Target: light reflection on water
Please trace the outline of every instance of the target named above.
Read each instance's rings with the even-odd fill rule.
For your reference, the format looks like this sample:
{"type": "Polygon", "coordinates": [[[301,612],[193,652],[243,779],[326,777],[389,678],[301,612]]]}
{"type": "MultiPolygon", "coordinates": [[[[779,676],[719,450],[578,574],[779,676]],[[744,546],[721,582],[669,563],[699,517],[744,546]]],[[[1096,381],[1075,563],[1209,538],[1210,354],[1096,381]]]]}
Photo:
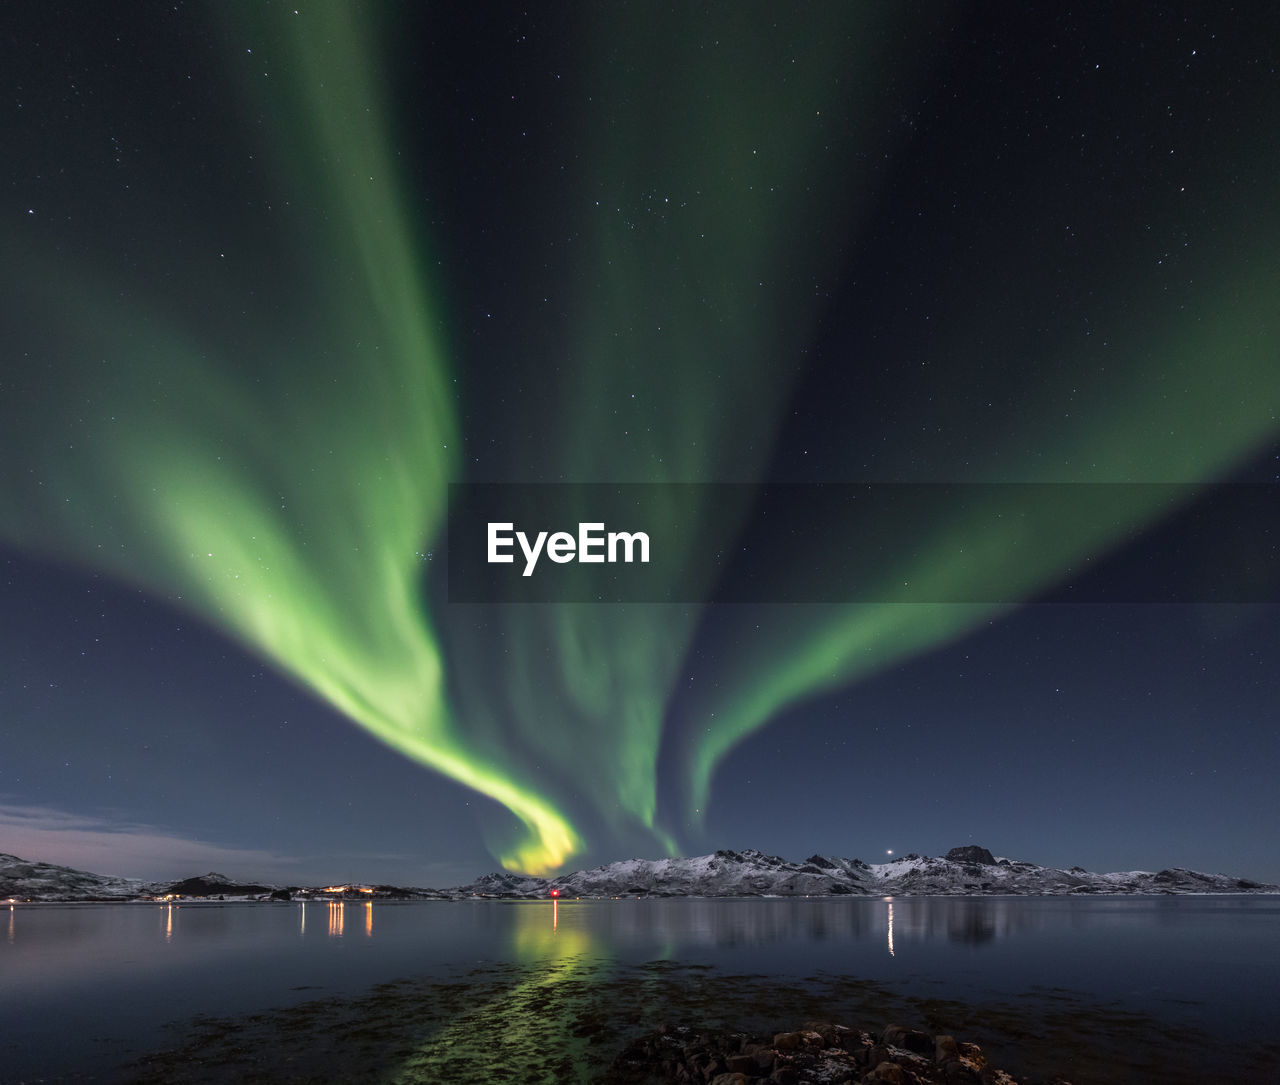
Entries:
{"type": "MultiPolygon", "coordinates": [[[[873,941],[895,957],[937,957],[945,944],[998,947],[1012,940],[1044,941],[1048,935],[1112,941],[1128,931],[1143,941],[1195,931],[1214,937],[1216,928],[1231,929],[1238,918],[1271,928],[1280,909],[1280,898],[1257,896],[1234,898],[892,898],[844,900],[746,899],[625,899],[617,901],[570,901],[359,902],[364,937],[372,939],[374,915],[399,917],[393,927],[396,938],[417,938],[427,943],[453,929],[507,931],[520,959],[524,949],[561,933],[580,949],[592,942],[608,955],[661,954],[767,951],[769,945],[784,944],[808,957],[803,948],[824,945],[860,954],[873,941]]],[[[145,947],[146,937],[136,921],[154,907],[163,909],[163,941],[220,954],[222,942],[235,947],[251,927],[267,940],[289,908],[297,908],[296,936],[308,942],[307,911],[320,905],[327,909],[327,936],[338,939],[345,934],[345,901],[287,905],[230,902],[100,905],[9,905],[8,941],[19,955],[5,962],[9,968],[22,968],[25,938],[38,942],[44,967],[80,966],[88,956],[109,964],[112,955],[103,942],[123,939],[136,950],[145,947]]]]}
{"type": "Polygon", "coordinates": [[[924,997],[1035,1001],[1050,988],[1229,1038],[1269,1035],[1268,1009],[1280,1004],[1280,979],[1269,963],[1280,958],[1280,898],[899,898],[384,903],[360,900],[363,920],[345,928],[345,902],[254,904],[20,905],[10,908],[7,941],[0,943],[0,1020],[24,1042],[9,1049],[0,1037],[0,1078],[94,1071],[98,1051],[87,1038],[104,1037],[114,1052],[148,1049],[162,1024],[181,1014],[244,1014],[319,997],[355,997],[390,979],[452,976],[478,966],[509,968],[510,979],[433,1033],[405,1066],[428,1070],[432,1051],[458,1045],[479,1020],[501,1021],[504,1033],[533,1044],[536,1030],[554,1024],[558,991],[583,992],[630,967],[652,961],[707,967],[719,974],[849,977],[924,997]],[[307,925],[307,912],[322,906],[327,923],[307,925]],[[165,994],[176,988],[187,992],[180,1007],[165,994]]]}
{"type": "Polygon", "coordinates": [[[523,975],[481,1002],[460,1008],[448,1023],[424,1036],[417,1051],[403,1061],[390,1081],[449,1081],[465,1066],[467,1079],[483,1077],[483,1066],[512,1064],[524,1053],[553,1045],[572,1046],[574,1042],[561,1020],[574,1003],[557,997],[568,983],[601,976],[608,962],[589,925],[560,924],[559,900],[524,902],[507,908],[511,920],[509,957],[526,967],[523,975]],[[482,1046],[475,1044],[476,1036],[487,1037],[482,1046]]]}
{"type": "MultiPolygon", "coordinates": [[[[347,901],[339,899],[320,902],[327,908],[327,937],[334,939],[344,938],[346,917],[345,910],[347,901]]],[[[363,933],[368,939],[373,937],[374,905],[372,900],[367,900],[358,905],[363,912],[363,933]]],[[[302,900],[298,904],[299,917],[298,936],[305,938],[306,934],[307,902],[302,900]]]]}

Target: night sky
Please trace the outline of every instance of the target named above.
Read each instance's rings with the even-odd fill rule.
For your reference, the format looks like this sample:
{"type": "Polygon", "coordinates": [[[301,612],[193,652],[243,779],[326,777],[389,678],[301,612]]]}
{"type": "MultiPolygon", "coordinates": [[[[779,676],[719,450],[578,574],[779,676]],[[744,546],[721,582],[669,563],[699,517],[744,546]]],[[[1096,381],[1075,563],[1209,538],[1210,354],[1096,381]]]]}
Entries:
{"type": "Polygon", "coordinates": [[[1104,517],[1087,497],[1115,483],[1280,483],[1280,14],[1270,6],[938,4],[446,6],[292,3],[12,4],[0,30],[4,121],[0,319],[0,851],[107,873],[160,878],[209,870],[288,883],[348,878],[444,887],[501,866],[534,872],[727,847],[866,858],[978,843],[1001,855],[1102,870],[1185,866],[1280,881],[1276,771],[1280,764],[1276,517],[1193,516],[1187,535],[1144,490],[1104,517]],[[556,505],[599,520],[595,484],[655,483],[627,513],[682,524],[678,550],[747,554],[762,540],[784,555],[772,600],[797,576],[834,577],[850,550],[804,529],[805,513],[714,515],[699,483],[961,484],[924,530],[909,516],[851,525],[888,554],[869,601],[485,604],[450,601],[445,538],[451,483],[553,483],[556,505]],[[1027,491],[1066,510],[1053,540],[1004,548],[1027,491]],[[1000,571],[1002,600],[961,602],[976,560],[1000,571]],[[1173,562],[1191,591],[1131,590],[1136,578],[1173,562]],[[1247,564],[1227,602],[1197,582],[1247,564]]]}

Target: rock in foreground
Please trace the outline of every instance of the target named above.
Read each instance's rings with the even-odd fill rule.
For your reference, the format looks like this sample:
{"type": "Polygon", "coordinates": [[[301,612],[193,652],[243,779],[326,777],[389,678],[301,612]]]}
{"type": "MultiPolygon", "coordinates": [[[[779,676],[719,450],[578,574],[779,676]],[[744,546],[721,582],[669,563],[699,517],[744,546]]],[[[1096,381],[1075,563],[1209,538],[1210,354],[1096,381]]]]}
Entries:
{"type": "Polygon", "coordinates": [[[877,1035],[835,1024],[818,1023],[768,1037],[723,1031],[708,1032],[667,1024],[631,1043],[614,1061],[605,1080],[616,1085],[643,1085],[650,1082],[705,1082],[714,1085],[796,1085],[802,1082],[841,1083],[883,1083],[887,1085],[1017,1085],[1013,1077],[989,1065],[978,1045],[891,1024],[877,1035]]]}

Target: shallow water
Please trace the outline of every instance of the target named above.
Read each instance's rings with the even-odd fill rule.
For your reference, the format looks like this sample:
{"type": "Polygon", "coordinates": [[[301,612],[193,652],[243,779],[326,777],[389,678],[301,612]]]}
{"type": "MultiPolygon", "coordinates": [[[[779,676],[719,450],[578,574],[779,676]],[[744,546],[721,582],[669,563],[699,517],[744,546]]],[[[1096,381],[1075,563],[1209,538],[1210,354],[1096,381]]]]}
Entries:
{"type": "Polygon", "coordinates": [[[334,1072],[367,1080],[479,1080],[514,1060],[527,1059],[524,1080],[593,1079],[627,1038],[664,1020],[762,1029],[795,1027],[803,1017],[824,1016],[869,1029],[897,1019],[981,1042],[998,1065],[1035,1076],[1055,1066],[1084,1080],[1101,1080],[1106,1066],[1119,1065],[1115,1080],[1177,1080],[1174,1066],[1210,1055],[1216,1080],[1243,1080],[1280,1066],[1270,1033],[1280,1009],[1280,897],[928,898],[252,904],[17,905],[0,919],[0,1080],[46,1079],[273,1080],[334,1072]],[[145,1063],[132,1062],[162,1048],[171,1053],[145,1063]]]}

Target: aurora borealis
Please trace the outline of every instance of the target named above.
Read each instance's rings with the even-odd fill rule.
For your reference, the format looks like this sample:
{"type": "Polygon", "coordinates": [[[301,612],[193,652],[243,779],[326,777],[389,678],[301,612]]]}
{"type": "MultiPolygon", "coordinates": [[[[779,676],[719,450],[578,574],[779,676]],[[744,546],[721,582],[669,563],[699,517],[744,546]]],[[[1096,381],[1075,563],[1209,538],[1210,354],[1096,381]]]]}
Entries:
{"type": "MultiPolygon", "coordinates": [[[[1029,514],[1018,487],[976,486],[921,534],[905,522],[851,525],[886,541],[879,600],[812,604],[451,603],[442,574],[450,483],[547,483],[580,519],[680,525],[654,576],[689,573],[688,553],[739,549],[768,524],[743,487],[740,508],[708,508],[696,483],[1040,483],[1070,510],[1074,484],[1275,482],[1280,422],[1279,254],[1276,27],[1211,13],[1116,16],[1103,7],[1041,21],[1014,6],[755,8],[566,7],[553,13],[329,3],[30,8],[7,33],[10,130],[4,205],[6,342],[0,429],[6,676],[0,802],[15,833],[28,810],[74,815],[110,834],[154,832],[419,884],[492,861],[520,870],[724,846],[855,854],[979,843],[1097,867],[1163,862],[1271,876],[1259,830],[1273,815],[1275,607],[1252,606],[1054,605],[895,602],[898,582],[943,599],[993,574],[1029,602],[1067,575],[1124,576],[1116,549],[1172,546],[1156,501],[1066,516],[1067,529],[1013,551],[1001,525],[1029,514]],[[600,486],[647,483],[645,503],[601,508],[600,486]]],[[[808,541],[794,555],[797,578],[839,568],[841,549],[808,541]]],[[[1275,568],[1274,541],[1258,541],[1262,580],[1275,568]]]]}

